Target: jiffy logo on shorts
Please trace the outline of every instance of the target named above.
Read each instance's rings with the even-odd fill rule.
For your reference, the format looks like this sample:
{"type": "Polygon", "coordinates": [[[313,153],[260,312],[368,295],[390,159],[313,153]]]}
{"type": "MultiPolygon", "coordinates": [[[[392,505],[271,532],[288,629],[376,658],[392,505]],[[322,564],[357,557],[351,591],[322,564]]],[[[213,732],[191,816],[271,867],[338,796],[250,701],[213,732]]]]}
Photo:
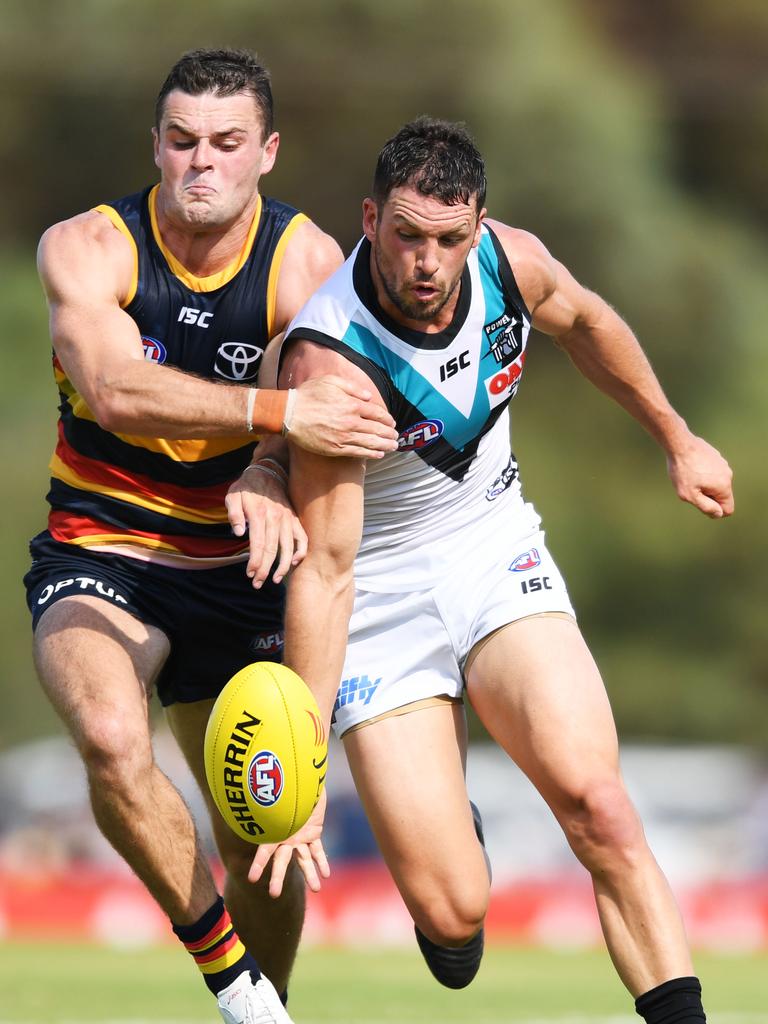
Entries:
{"type": "Polygon", "coordinates": [[[60,580],[55,584],[50,584],[45,587],[37,601],[38,606],[46,604],[53,595],[68,588],[73,588],[80,591],[86,591],[93,589],[100,595],[121,604],[127,604],[127,600],[115,591],[113,587],[105,585],[103,581],[83,576],[60,580]]]}

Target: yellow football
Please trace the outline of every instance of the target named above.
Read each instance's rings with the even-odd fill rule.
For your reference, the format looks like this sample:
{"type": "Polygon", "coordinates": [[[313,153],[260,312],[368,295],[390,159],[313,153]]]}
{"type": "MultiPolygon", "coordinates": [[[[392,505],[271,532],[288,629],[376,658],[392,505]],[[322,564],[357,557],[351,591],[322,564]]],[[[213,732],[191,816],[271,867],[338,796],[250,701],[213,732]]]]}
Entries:
{"type": "Polygon", "coordinates": [[[325,781],[327,757],[327,738],[317,703],[304,681],[288,667],[269,662],[260,662],[246,666],[227,683],[214,704],[207,726],[204,743],[205,766],[208,785],[221,815],[232,830],[244,839],[255,844],[282,842],[298,830],[306,821],[317,803],[325,781]]]}

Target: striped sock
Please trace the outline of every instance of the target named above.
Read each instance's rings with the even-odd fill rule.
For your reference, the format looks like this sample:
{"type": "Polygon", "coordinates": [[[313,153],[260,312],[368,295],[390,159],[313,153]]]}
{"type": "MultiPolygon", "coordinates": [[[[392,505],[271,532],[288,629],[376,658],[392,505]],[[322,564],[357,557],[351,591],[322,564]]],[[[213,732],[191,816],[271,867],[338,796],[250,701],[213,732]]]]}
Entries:
{"type": "Polygon", "coordinates": [[[223,899],[219,896],[211,908],[193,925],[173,925],[173,930],[194,959],[203,976],[204,981],[212,993],[217,994],[229,985],[244,971],[250,971],[255,982],[260,976],[259,968],[253,957],[248,953],[234,929],[223,899]]]}

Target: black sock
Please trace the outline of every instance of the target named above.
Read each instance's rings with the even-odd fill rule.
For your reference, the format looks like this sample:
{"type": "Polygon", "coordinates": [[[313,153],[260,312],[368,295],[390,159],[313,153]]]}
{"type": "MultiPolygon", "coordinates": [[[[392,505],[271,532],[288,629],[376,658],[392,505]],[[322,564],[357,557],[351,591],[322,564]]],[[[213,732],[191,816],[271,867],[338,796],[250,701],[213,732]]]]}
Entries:
{"type": "Polygon", "coordinates": [[[210,991],[217,994],[229,985],[244,971],[250,971],[255,982],[261,975],[257,963],[247,951],[235,931],[222,898],[218,897],[215,903],[198,921],[191,925],[173,925],[173,930],[195,960],[210,991]]]}
{"type": "Polygon", "coordinates": [[[682,977],[665,982],[640,996],[635,1001],[636,1012],[649,1024],[705,1024],[706,1019],[701,1000],[701,986],[697,977],[682,977]]]}

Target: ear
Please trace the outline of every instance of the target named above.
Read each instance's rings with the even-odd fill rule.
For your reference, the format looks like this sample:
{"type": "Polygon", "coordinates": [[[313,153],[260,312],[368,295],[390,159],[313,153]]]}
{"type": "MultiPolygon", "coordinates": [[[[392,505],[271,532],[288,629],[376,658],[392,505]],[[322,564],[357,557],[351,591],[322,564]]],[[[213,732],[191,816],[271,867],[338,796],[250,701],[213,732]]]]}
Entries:
{"type": "Polygon", "coordinates": [[[487,208],[482,208],[479,213],[478,216],[472,244],[472,248],[476,247],[480,244],[482,224],[486,216],[487,212],[487,208]]]}
{"type": "Polygon", "coordinates": [[[268,138],[264,146],[264,153],[260,174],[267,174],[273,167],[275,163],[279,147],[280,137],[278,132],[273,132],[268,138]]]}
{"type": "Polygon", "coordinates": [[[372,244],[375,240],[378,222],[378,208],[375,202],[372,198],[368,197],[363,200],[363,215],[362,224],[364,233],[367,238],[372,244]]]}
{"type": "Polygon", "coordinates": [[[159,150],[160,142],[158,129],[153,126],[151,130],[152,133],[153,143],[154,163],[159,169],[160,165],[159,150]]]}

